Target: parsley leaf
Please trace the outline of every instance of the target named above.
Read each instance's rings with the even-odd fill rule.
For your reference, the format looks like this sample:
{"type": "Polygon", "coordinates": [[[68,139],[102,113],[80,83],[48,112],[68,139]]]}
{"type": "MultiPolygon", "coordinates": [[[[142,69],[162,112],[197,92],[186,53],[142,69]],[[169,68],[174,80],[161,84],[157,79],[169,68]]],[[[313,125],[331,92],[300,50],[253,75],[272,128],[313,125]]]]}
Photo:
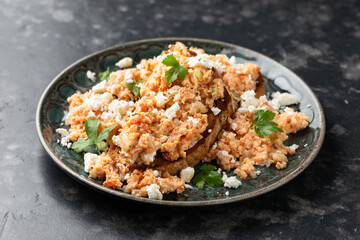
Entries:
{"type": "Polygon", "coordinates": [[[88,137],[89,138],[81,138],[72,144],[72,149],[76,151],[76,152],[80,152],[84,150],[87,147],[91,145],[95,145],[97,149],[99,154],[100,154],[99,145],[102,141],[108,138],[110,131],[114,129],[117,125],[114,125],[104,129],[98,134],[98,128],[100,124],[101,123],[99,119],[94,120],[90,119],[89,119],[85,121],[85,130],[88,137]]]}
{"type": "Polygon", "coordinates": [[[100,80],[101,81],[105,80],[108,81],[110,76],[111,72],[109,67],[106,68],[108,69],[104,72],[98,74],[98,76],[100,80]]]}
{"type": "Polygon", "coordinates": [[[126,82],[125,84],[136,97],[140,97],[140,87],[138,86],[142,83],[143,83],[139,77],[138,82],[133,81],[131,82],[126,82]]]}
{"type": "Polygon", "coordinates": [[[216,167],[212,165],[209,165],[205,164],[200,168],[201,170],[201,172],[196,175],[192,180],[195,185],[201,190],[203,189],[205,182],[210,186],[213,187],[219,186],[223,184],[223,181],[221,177],[219,172],[215,171],[214,171],[216,167]]]}
{"type": "Polygon", "coordinates": [[[167,82],[170,83],[171,83],[177,80],[178,76],[180,80],[184,80],[184,79],[188,73],[188,71],[186,67],[180,65],[179,63],[173,55],[168,55],[162,62],[163,64],[167,66],[171,66],[173,68],[171,68],[165,72],[165,77],[167,78],[167,82]]]}
{"type": "Polygon", "coordinates": [[[277,126],[279,125],[274,122],[269,121],[272,120],[273,120],[275,116],[275,113],[267,110],[266,111],[262,110],[258,110],[256,113],[256,117],[254,121],[254,128],[256,133],[260,136],[267,136],[272,134],[275,132],[283,132],[283,130],[277,126]]]}

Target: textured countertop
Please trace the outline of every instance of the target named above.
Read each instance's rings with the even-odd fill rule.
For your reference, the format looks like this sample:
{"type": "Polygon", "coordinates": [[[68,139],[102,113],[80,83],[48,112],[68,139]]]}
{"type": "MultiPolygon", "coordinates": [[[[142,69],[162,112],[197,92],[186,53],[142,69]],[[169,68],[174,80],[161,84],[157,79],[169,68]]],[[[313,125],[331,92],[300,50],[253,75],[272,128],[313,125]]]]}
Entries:
{"type": "Polygon", "coordinates": [[[111,1],[0,0],[0,79],[1,83],[0,106],[0,239],[95,239],[99,238],[122,239],[237,239],[358,239],[360,230],[360,140],[359,136],[360,70],[360,1],[233,1],[111,1]],[[316,159],[302,174],[281,188],[254,199],[227,205],[204,208],[167,208],[122,201],[97,192],[75,181],[54,164],[39,142],[35,127],[35,112],[39,98],[50,81],[63,69],[78,59],[93,52],[119,43],[146,38],[175,36],[215,39],[237,44],[262,53],[280,62],[302,77],[317,95],[325,111],[327,130],[323,147],[316,159]]]}

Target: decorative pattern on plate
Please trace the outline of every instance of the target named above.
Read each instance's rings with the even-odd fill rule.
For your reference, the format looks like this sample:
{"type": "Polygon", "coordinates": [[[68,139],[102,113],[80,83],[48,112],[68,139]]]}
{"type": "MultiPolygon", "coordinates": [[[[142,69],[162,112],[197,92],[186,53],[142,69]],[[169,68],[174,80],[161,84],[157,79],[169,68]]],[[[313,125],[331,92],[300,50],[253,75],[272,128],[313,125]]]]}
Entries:
{"type": "Polygon", "coordinates": [[[321,146],[324,137],[325,127],[323,112],[318,100],[309,88],[300,78],[280,64],[258,53],[242,47],[222,42],[201,39],[177,38],[175,39],[151,39],[133,42],[112,47],[90,55],[78,61],[67,68],[54,79],[45,91],[39,103],[36,121],[38,133],[41,141],[47,151],[55,162],[63,169],[78,180],[97,189],[110,194],[138,201],[170,205],[205,205],[218,204],[236,201],[256,196],[274,189],[284,184],[299,174],[304,168],[308,166],[315,157],[321,146]],[[168,45],[177,41],[180,41],[187,45],[202,48],[207,52],[213,54],[217,53],[236,56],[238,62],[252,62],[258,64],[262,69],[268,93],[279,91],[287,91],[296,95],[299,99],[300,104],[295,107],[311,117],[309,128],[289,137],[287,145],[297,144],[300,146],[295,155],[289,157],[288,166],[282,170],[278,170],[272,166],[268,168],[264,167],[257,167],[263,173],[255,179],[242,180],[242,186],[236,189],[230,189],[223,187],[212,188],[207,185],[202,191],[196,188],[188,189],[182,194],[172,193],[164,196],[162,201],[136,197],[129,194],[102,186],[102,181],[90,179],[83,169],[83,155],[60,145],[57,141],[59,137],[55,130],[60,127],[64,127],[65,117],[67,113],[68,105],[66,98],[77,91],[84,92],[100,81],[93,82],[86,77],[86,71],[90,70],[97,73],[105,71],[108,66],[112,71],[118,69],[114,64],[123,57],[130,57],[134,59],[134,66],[143,58],[149,58],[159,55],[163,49],[167,49],[168,45]],[[229,196],[224,195],[229,190],[229,196]]]}

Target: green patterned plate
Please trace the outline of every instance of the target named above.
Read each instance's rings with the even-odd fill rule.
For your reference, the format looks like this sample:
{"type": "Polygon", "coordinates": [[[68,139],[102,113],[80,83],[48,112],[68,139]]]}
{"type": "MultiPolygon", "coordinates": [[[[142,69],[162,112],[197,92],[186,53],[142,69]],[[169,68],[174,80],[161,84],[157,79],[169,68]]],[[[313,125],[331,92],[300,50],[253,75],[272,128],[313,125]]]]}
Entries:
{"type": "Polygon", "coordinates": [[[222,42],[209,40],[188,38],[163,38],[159,39],[150,39],[132,42],[115,46],[92,54],[76,62],[67,68],[56,77],[45,90],[39,102],[36,117],[37,131],[42,144],[55,163],[62,169],[76,179],[83,183],[103,192],[123,198],[155,204],[189,206],[199,206],[228,203],[254,197],[272,190],[288,182],[300,173],[310,164],[317,154],[322,144],[325,131],[325,122],[323,112],[319,102],[311,90],[297,75],[273,60],[261,54],[239,46],[222,42]],[[236,189],[230,189],[223,187],[206,187],[201,191],[196,188],[186,189],[184,193],[180,194],[175,193],[164,195],[164,200],[155,200],[133,196],[129,194],[102,186],[102,181],[90,179],[83,169],[83,155],[63,147],[57,142],[60,136],[54,131],[60,127],[64,127],[64,122],[68,107],[67,98],[77,91],[85,92],[95,84],[86,77],[86,71],[89,70],[98,73],[109,67],[113,70],[118,69],[113,65],[120,59],[127,56],[134,58],[134,65],[144,58],[150,58],[160,54],[162,50],[167,49],[168,45],[177,41],[182,41],[185,45],[203,48],[207,53],[216,54],[221,53],[230,56],[235,55],[238,62],[252,62],[258,64],[262,69],[268,92],[287,91],[297,96],[301,104],[295,107],[311,117],[309,127],[289,137],[287,145],[296,144],[300,146],[295,155],[289,157],[288,166],[282,170],[278,170],[273,167],[259,167],[261,174],[258,178],[242,180],[243,185],[236,189]],[[225,195],[225,191],[229,191],[229,196],[225,195]]]}

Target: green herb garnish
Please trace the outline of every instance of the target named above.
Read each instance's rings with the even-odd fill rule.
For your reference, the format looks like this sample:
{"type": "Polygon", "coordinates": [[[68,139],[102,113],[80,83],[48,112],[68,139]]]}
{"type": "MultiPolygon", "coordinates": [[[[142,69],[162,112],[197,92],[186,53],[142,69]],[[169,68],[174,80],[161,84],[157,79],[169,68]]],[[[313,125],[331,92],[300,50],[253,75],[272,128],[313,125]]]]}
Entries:
{"type": "Polygon", "coordinates": [[[162,62],[163,64],[167,66],[171,66],[173,68],[171,68],[165,72],[165,74],[168,83],[171,83],[177,80],[178,76],[180,80],[184,80],[184,79],[188,73],[188,71],[186,67],[180,65],[179,63],[173,55],[168,55],[162,62]]]}
{"type": "Polygon", "coordinates": [[[98,128],[100,124],[101,121],[98,119],[95,120],[89,119],[85,121],[85,130],[88,137],[89,138],[81,138],[77,140],[77,141],[73,143],[71,148],[77,152],[81,152],[86,147],[91,145],[95,145],[99,154],[100,154],[99,145],[102,141],[108,138],[110,131],[114,129],[117,125],[114,125],[104,129],[98,134],[98,128]]]}
{"type": "Polygon", "coordinates": [[[98,74],[98,76],[100,80],[101,81],[105,80],[108,81],[110,76],[111,72],[109,67],[106,68],[108,69],[104,72],[98,74]]]}
{"type": "Polygon", "coordinates": [[[131,82],[126,82],[125,84],[136,97],[140,97],[140,87],[138,86],[142,83],[143,83],[139,77],[138,82],[133,81],[131,82]]]}
{"type": "Polygon", "coordinates": [[[275,116],[275,113],[268,110],[264,111],[265,110],[257,110],[256,113],[256,117],[254,121],[254,128],[256,133],[260,136],[267,136],[272,134],[275,132],[283,132],[283,130],[277,126],[279,125],[274,122],[273,122],[269,120],[273,120],[275,116]]]}
{"type": "Polygon", "coordinates": [[[193,179],[192,182],[201,190],[203,189],[205,182],[210,186],[213,187],[222,185],[224,183],[221,177],[219,172],[215,171],[214,171],[216,167],[212,165],[209,165],[205,164],[200,168],[201,170],[201,172],[196,175],[193,179]]]}

